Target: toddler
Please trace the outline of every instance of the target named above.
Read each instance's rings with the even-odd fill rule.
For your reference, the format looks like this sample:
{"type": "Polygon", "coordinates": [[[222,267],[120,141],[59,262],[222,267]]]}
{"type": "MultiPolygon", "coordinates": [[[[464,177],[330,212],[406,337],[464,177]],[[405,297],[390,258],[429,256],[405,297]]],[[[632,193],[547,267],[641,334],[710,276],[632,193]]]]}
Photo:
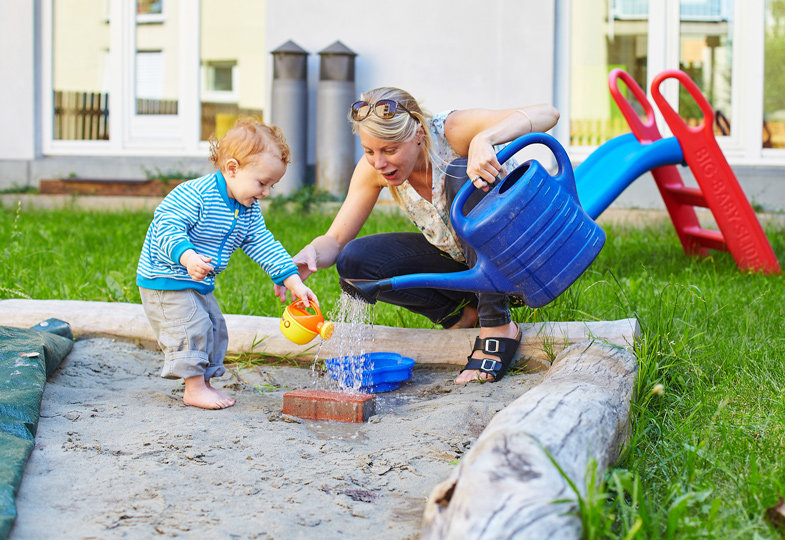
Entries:
{"type": "Polygon", "coordinates": [[[179,184],[158,206],[146,235],[137,270],[137,280],[145,313],[165,354],[162,378],[184,378],[185,388],[183,399],[186,404],[207,409],[219,409],[232,406],[235,400],[210,385],[210,379],[225,374],[223,363],[228,341],[226,324],[213,293],[216,275],[225,269],[232,253],[239,248],[260,265],[276,285],[284,287],[307,306],[312,302],[318,305],[318,298],[301,280],[292,258],[266,227],[257,201],[269,196],[272,188],[282,177],[290,160],[288,146],[279,128],[267,126],[251,118],[242,118],[219,140],[211,140],[210,159],[217,169],[214,173],[179,184]]]}

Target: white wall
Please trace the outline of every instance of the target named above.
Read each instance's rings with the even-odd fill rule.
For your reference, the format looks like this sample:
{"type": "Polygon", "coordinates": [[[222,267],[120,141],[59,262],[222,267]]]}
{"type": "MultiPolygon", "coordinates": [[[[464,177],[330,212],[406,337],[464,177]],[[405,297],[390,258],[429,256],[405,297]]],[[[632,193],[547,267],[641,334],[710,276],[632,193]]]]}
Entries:
{"type": "Polygon", "coordinates": [[[36,142],[35,138],[36,128],[36,95],[35,74],[36,62],[35,51],[36,27],[34,1],[0,0],[0,72],[2,76],[0,87],[0,159],[19,160],[29,160],[35,158],[36,142]]]}
{"type": "MultiPolygon", "coordinates": [[[[319,73],[319,52],[338,40],[356,53],[356,94],[380,86],[397,86],[410,92],[427,109],[434,113],[447,109],[475,107],[498,108],[553,102],[554,58],[554,0],[400,0],[385,3],[354,0],[267,0],[267,24],[266,47],[268,53],[290,39],[309,52],[309,163],[315,162],[315,94],[319,73]]],[[[268,73],[272,76],[272,57],[268,54],[268,73]]]]}

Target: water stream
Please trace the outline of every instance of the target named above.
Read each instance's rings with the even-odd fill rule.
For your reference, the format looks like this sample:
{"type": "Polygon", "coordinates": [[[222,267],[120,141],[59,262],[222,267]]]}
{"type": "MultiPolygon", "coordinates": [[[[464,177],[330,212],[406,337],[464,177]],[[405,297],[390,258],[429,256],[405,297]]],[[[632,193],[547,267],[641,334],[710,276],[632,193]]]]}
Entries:
{"type": "Polygon", "coordinates": [[[335,330],[331,338],[332,349],[335,353],[333,358],[323,359],[330,369],[326,378],[318,377],[321,367],[319,360],[323,342],[319,345],[312,367],[313,378],[315,387],[326,385],[334,387],[337,385],[341,390],[351,392],[360,392],[363,385],[363,375],[373,368],[373,364],[365,357],[373,342],[373,306],[349,295],[342,293],[334,310],[327,316],[335,325],[335,330]]]}
{"type": "MultiPolygon", "coordinates": [[[[330,340],[330,358],[322,358],[323,340],[319,343],[311,369],[312,387],[316,389],[336,390],[352,393],[376,392],[376,411],[377,415],[394,413],[401,405],[427,398],[419,395],[413,387],[390,391],[383,390],[384,384],[377,384],[371,391],[370,386],[383,376],[379,372],[373,373],[375,356],[385,366],[389,366],[389,353],[373,352],[374,334],[374,310],[372,305],[342,292],[334,309],[325,316],[335,324],[335,330],[330,340]]],[[[349,437],[356,432],[349,428],[347,433],[338,434],[331,432],[323,436],[343,438],[349,437]]],[[[420,371],[418,377],[423,382],[430,380],[433,376],[420,371]]]]}

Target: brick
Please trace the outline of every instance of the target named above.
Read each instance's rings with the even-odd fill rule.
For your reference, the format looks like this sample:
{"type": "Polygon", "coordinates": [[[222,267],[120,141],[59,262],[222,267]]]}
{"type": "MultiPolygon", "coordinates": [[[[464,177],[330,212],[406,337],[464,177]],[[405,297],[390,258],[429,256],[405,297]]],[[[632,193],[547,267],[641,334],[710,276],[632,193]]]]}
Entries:
{"type": "Polygon", "coordinates": [[[375,414],[375,394],[359,394],[334,391],[307,389],[305,390],[296,390],[285,393],[283,397],[283,414],[294,416],[305,419],[326,420],[360,423],[365,421],[371,416],[375,414]]]}

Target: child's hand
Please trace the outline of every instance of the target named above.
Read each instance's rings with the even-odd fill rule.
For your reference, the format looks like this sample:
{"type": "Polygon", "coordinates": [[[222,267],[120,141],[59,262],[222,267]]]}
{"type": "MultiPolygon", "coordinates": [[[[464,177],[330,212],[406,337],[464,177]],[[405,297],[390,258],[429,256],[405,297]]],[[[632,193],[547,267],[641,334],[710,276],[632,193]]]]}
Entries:
{"type": "Polygon", "coordinates": [[[215,268],[210,263],[213,259],[196,253],[193,249],[189,249],[182,254],[180,258],[180,263],[185,266],[190,277],[197,281],[202,281],[215,268]]]}
{"type": "MultiPolygon", "coordinates": [[[[315,304],[317,307],[319,304],[318,299],[313,291],[303,283],[298,274],[294,274],[284,280],[283,285],[291,292],[292,296],[297,298],[302,301],[305,307],[310,307],[311,303],[315,304]]],[[[285,289],[282,295],[278,295],[282,302],[286,301],[285,289]]]]}
{"type": "MultiPolygon", "coordinates": [[[[317,254],[315,248],[309,244],[303,248],[300,252],[293,257],[293,262],[296,264],[301,281],[305,281],[309,276],[317,271],[317,254]]],[[[279,298],[282,303],[287,301],[287,287],[280,285],[274,285],[274,294],[279,298]]]]}

